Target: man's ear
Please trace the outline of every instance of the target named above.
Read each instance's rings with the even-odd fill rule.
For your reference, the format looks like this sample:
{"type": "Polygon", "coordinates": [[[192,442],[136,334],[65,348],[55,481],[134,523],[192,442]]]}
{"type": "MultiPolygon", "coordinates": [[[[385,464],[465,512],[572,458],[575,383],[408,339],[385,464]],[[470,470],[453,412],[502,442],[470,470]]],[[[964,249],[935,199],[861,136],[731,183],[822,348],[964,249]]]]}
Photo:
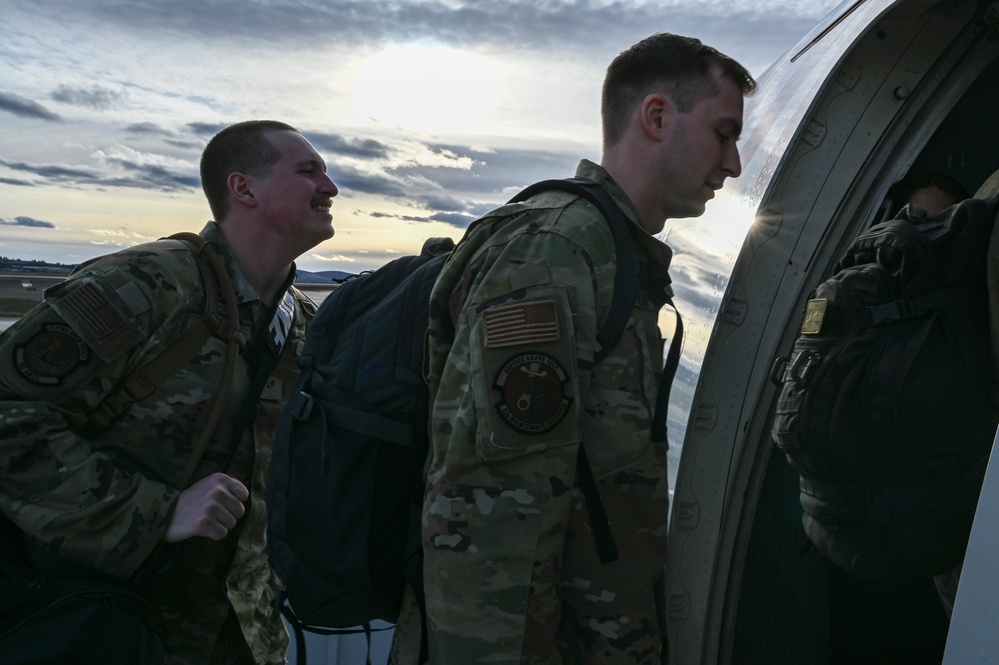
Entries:
{"type": "Polygon", "coordinates": [[[676,108],[671,99],[663,93],[654,93],[645,97],[640,108],[640,119],[643,131],[648,137],[658,141],[664,137],[672,121],[672,115],[676,112],[676,108]]]}
{"type": "Polygon", "coordinates": [[[257,201],[254,191],[255,189],[255,182],[252,177],[242,173],[234,172],[227,177],[227,184],[230,194],[235,200],[244,205],[252,207],[256,205],[257,201]]]}

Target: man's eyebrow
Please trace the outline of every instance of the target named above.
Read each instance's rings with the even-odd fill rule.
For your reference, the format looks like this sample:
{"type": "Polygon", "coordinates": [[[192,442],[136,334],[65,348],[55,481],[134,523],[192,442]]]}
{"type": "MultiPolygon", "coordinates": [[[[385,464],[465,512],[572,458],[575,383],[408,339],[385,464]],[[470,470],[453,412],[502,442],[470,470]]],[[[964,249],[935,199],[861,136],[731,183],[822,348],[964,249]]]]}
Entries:
{"type": "Polygon", "coordinates": [[[327,165],[324,160],[320,159],[311,158],[307,158],[301,160],[298,164],[299,167],[305,166],[316,167],[320,168],[323,172],[327,172],[327,165]]]}
{"type": "Polygon", "coordinates": [[[734,140],[738,140],[741,138],[742,130],[742,123],[734,118],[729,117],[721,119],[723,123],[728,126],[729,131],[733,134],[734,140]]]}

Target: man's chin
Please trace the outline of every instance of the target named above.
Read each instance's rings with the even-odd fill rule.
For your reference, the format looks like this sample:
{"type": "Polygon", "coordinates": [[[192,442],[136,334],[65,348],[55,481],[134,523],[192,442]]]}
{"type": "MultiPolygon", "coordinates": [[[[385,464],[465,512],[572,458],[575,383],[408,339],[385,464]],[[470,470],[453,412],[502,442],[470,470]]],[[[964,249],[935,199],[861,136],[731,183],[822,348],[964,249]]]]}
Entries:
{"type": "Polygon", "coordinates": [[[699,217],[704,214],[706,207],[706,203],[701,203],[699,204],[693,204],[685,206],[681,209],[678,209],[676,213],[668,217],[671,219],[683,219],[699,217]]]}

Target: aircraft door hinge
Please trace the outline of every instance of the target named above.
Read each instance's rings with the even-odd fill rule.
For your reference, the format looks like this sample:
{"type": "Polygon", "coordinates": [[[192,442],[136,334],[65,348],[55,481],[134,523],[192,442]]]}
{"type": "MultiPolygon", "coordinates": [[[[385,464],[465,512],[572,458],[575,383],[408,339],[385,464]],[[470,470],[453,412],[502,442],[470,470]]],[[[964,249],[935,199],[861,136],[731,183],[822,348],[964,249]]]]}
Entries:
{"type": "Polygon", "coordinates": [[[672,622],[683,622],[687,620],[690,614],[690,597],[688,593],[676,591],[669,594],[668,620],[672,622]]]}
{"type": "Polygon", "coordinates": [[[716,423],[717,415],[717,408],[713,405],[701,404],[697,406],[694,424],[695,430],[709,430],[713,429],[716,423]]]}
{"type": "Polygon", "coordinates": [[[826,125],[818,119],[812,118],[804,129],[801,136],[801,141],[813,148],[817,147],[821,143],[826,131],[826,125]]]}
{"type": "Polygon", "coordinates": [[[834,81],[846,90],[851,90],[857,83],[860,80],[862,71],[859,66],[850,61],[845,61],[837,72],[834,81]]]}
{"type": "Polygon", "coordinates": [[[728,301],[724,315],[724,321],[733,325],[739,325],[744,321],[746,312],[748,309],[748,303],[744,300],[732,297],[728,301]]]}
{"type": "Polygon", "coordinates": [[[681,501],[676,505],[673,520],[675,527],[679,529],[690,530],[694,529],[697,525],[699,521],[699,508],[697,502],[688,500],[681,501]]]}

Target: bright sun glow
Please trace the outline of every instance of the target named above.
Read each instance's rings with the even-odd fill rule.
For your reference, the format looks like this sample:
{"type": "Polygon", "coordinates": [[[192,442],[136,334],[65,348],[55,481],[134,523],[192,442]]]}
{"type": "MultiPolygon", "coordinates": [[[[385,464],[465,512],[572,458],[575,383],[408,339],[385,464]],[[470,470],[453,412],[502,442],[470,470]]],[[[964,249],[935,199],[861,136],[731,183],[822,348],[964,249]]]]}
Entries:
{"type": "Polygon", "coordinates": [[[489,131],[489,117],[495,110],[497,81],[501,73],[497,64],[468,51],[460,52],[446,47],[421,44],[401,44],[388,47],[360,63],[355,73],[352,116],[360,123],[373,121],[382,125],[398,126],[410,130],[428,132],[489,131]]]}

